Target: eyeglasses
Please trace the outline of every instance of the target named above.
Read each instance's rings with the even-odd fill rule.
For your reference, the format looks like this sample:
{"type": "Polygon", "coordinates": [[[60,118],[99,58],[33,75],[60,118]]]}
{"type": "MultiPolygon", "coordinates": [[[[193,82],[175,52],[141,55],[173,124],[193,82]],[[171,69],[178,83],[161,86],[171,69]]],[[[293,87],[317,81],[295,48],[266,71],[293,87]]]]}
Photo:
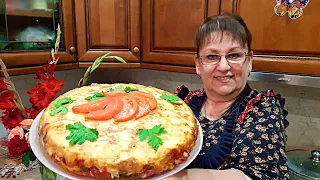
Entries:
{"type": "Polygon", "coordinates": [[[245,61],[246,61],[248,54],[248,53],[239,51],[241,52],[233,52],[226,54],[209,54],[203,55],[199,57],[200,60],[203,65],[213,65],[218,64],[223,56],[225,57],[228,62],[234,64],[241,63],[245,61]]]}

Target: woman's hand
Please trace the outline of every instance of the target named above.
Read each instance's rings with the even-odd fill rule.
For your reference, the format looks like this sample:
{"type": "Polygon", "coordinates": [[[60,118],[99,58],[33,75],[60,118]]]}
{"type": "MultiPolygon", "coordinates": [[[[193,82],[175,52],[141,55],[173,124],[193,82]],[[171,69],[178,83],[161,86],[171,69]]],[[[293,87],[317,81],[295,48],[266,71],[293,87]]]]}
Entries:
{"type": "Polygon", "coordinates": [[[205,180],[218,180],[222,179],[227,180],[246,180],[246,178],[244,174],[239,170],[233,169],[225,170],[221,170],[201,169],[184,169],[178,173],[165,179],[166,180],[200,180],[198,179],[205,180]]]}

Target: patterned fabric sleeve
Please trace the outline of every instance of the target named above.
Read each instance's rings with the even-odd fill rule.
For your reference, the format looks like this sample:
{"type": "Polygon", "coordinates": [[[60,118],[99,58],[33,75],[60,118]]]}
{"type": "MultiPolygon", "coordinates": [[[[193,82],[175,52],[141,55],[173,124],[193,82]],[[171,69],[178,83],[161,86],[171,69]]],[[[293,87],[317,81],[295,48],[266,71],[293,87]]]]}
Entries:
{"type": "Polygon", "coordinates": [[[242,171],[253,179],[289,179],[288,170],[285,152],[285,143],[286,139],[285,137],[284,116],[279,100],[274,94],[265,94],[261,93],[255,98],[248,102],[243,119],[239,118],[235,128],[235,137],[232,150],[228,160],[222,169],[231,168],[235,168],[242,171]]]}

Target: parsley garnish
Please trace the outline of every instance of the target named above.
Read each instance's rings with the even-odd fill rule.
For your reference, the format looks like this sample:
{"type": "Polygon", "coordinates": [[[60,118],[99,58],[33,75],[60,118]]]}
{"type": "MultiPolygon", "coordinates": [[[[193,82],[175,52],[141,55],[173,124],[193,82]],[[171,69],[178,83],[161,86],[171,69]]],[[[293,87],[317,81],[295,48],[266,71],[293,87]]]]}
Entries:
{"type": "Polygon", "coordinates": [[[126,87],[125,87],[124,91],[127,93],[134,91],[138,91],[138,89],[132,88],[128,86],[126,87]]]}
{"type": "Polygon", "coordinates": [[[66,140],[70,140],[69,144],[82,144],[87,140],[89,140],[91,142],[95,141],[98,137],[99,132],[95,129],[91,129],[86,127],[80,122],[75,122],[74,125],[68,124],[66,127],[66,129],[70,131],[70,133],[66,138],[66,140]]]}
{"type": "Polygon", "coordinates": [[[54,101],[53,104],[55,107],[55,109],[50,112],[50,115],[53,116],[59,113],[60,111],[62,115],[66,114],[68,111],[67,105],[73,102],[74,100],[73,101],[70,97],[66,97],[63,99],[54,101]]]}
{"type": "Polygon", "coordinates": [[[174,104],[180,105],[183,103],[178,101],[179,99],[179,97],[175,95],[171,95],[163,94],[159,97],[166,100],[174,104]]]}
{"type": "Polygon", "coordinates": [[[151,147],[152,146],[155,151],[157,151],[159,147],[159,146],[163,144],[163,140],[156,135],[159,135],[164,134],[168,132],[162,127],[161,126],[161,125],[162,124],[154,126],[152,129],[139,129],[137,133],[135,134],[139,135],[139,139],[141,142],[149,138],[148,143],[151,147]]]}
{"type": "Polygon", "coordinates": [[[115,88],[111,88],[107,91],[110,92],[122,90],[122,87],[120,86],[116,86],[115,88]]]}
{"type": "Polygon", "coordinates": [[[100,99],[106,96],[101,92],[94,92],[94,95],[93,96],[89,96],[84,99],[91,101],[100,99]]]}
{"type": "Polygon", "coordinates": [[[116,86],[115,88],[111,88],[107,91],[110,92],[124,90],[127,94],[128,93],[134,91],[138,91],[138,89],[132,88],[128,86],[126,86],[123,90],[122,87],[120,86],[116,86]]]}

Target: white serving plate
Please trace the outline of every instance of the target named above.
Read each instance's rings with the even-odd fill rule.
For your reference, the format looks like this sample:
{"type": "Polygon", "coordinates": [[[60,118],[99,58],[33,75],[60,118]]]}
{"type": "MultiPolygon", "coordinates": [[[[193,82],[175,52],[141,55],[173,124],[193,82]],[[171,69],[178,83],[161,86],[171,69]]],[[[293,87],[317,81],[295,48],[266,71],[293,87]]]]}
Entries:
{"type": "MultiPolygon", "coordinates": [[[[40,143],[40,139],[38,134],[38,128],[40,120],[40,118],[44,111],[43,109],[34,120],[31,127],[30,132],[29,139],[30,137],[30,145],[34,153],[39,161],[45,166],[50,169],[57,174],[72,180],[97,180],[94,178],[86,177],[74,174],[63,169],[52,160],[47,154],[42,146],[42,143],[40,143]]],[[[198,127],[199,131],[197,139],[195,145],[190,154],[189,158],[183,163],[178,165],[172,170],[161,173],[161,174],[146,178],[146,180],[160,180],[175,174],[187,167],[196,157],[200,151],[202,146],[203,140],[203,135],[201,127],[199,123],[198,122],[198,127]]]]}

